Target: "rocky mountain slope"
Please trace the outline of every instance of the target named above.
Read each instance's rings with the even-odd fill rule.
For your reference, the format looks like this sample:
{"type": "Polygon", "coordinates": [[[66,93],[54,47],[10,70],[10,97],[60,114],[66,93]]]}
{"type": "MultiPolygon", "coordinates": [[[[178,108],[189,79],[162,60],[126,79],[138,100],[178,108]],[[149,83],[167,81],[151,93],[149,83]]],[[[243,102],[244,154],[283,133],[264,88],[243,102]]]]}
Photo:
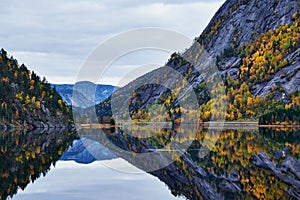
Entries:
{"type": "MultiPolygon", "coordinates": [[[[198,40],[210,54],[215,57],[220,57],[218,64],[222,73],[232,73],[237,72],[241,66],[242,59],[243,59],[241,55],[230,55],[230,53],[248,43],[252,43],[255,39],[268,32],[279,28],[280,26],[293,24],[297,20],[299,20],[299,1],[282,0],[282,1],[271,0],[257,1],[253,0],[251,1],[247,0],[245,1],[227,1],[216,14],[208,26],[198,39],[198,40]]],[[[265,96],[269,93],[274,84],[281,83],[288,94],[300,89],[299,78],[299,74],[297,73],[299,70],[299,34],[297,34],[296,48],[283,58],[280,59],[286,59],[290,62],[283,69],[274,74],[268,82],[262,82],[254,86],[255,90],[253,93],[254,95],[265,96]],[[292,80],[287,81],[283,80],[281,74],[292,75],[292,80]]],[[[296,30],[291,31],[296,34],[296,30]]],[[[296,26],[299,27],[298,23],[296,26]]]]}
{"type": "Polygon", "coordinates": [[[289,108],[300,105],[299,89],[300,85],[299,60],[300,35],[299,24],[299,0],[227,0],[215,15],[207,27],[190,48],[182,54],[173,53],[165,66],[141,77],[119,90],[110,98],[96,107],[98,117],[101,122],[106,115],[128,119],[149,120],[148,110],[154,104],[162,105],[167,111],[167,120],[174,120],[179,117],[184,109],[188,109],[196,111],[195,107],[200,108],[200,116],[204,121],[221,119],[234,120],[256,120],[262,114],[276,108],[289,108]],[[111,104],[120,101],[129,91],[132,95],[128,98],[129,104],[129,116],[122,116],[127,104],[112,105],[118,109],[111,111],[111,104]],[[180,103],[186,101],[185,105],[191,105],[193,101],[188,101],[193,97],[185,95],[191,92],[193,88],[199,105],[184,107],[180,103]],[[177,78],[170,68],[183,77],[184,79],[177,78]],[[141,84],[144,80],[152,80],[150,84],[141,84]],[[220,104],[226,105],[223,111],[220,104]]]}
{"type": "Polygon", "coordinates": [[[233,44],[237,48],[248,42],[252,42],[255,38],[268,31],[273,30],[282,25],[292,24],[293,15],[299,11],[299,1],[295,0],[253,0],[227,0],[222,6],[215,15],[207,27],[197,40],[204,45],[206,51],[207,51],[213,56],[219,56],[224,54],[224,50],[231,49],[233,44]]]}

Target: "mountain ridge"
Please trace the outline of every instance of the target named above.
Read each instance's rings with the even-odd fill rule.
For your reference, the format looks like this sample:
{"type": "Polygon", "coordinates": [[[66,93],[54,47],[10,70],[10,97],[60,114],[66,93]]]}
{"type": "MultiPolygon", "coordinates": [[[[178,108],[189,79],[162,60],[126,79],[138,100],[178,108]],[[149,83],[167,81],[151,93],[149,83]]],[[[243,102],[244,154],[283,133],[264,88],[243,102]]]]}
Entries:
{"type": "MultiPolygon", "coordinates": [[[[51,85],[54,89],[55,86],[56,91],[60,94],[65,102],[70,106],[85,108],[92,106],[99,103],[104,100],[110,95],[111,95],[114,90],[118,88],[118,87],[110,85],[102,84],[95,84],[91,82],[85,81],[81,81],[83,82],[78,82],[74,84],[51,84],[51,85]],[[74,86],[75,85],[79,85],[81,84],[86,84],[96,86],[96,89],[95,94],[92,98],[90,94],[89,93],[88,95],[86,91],[77,91],[79,90],[74,91],[74,86]],[[73,92],[77,92],[76,97],[78,98],[73,100],[72,95],[73,97],[73,92]],[[91,101],[94,97],[94,102],[91,101]]],[[[78,88],[79,87],[75,87],[77,90],[78,88]]]]}
{"type": "MultiPolygon", "coordinates": [[[[193,88],[198,100],[201,118],[205,121],[217,119],[216,115],[225,115],[226,120],[240,120],[245,119],[257,121],[259,116],[265,112],[278,108],[286,108],[296,106],[300,106],[298,89],[300,84],[299,77],[299,1],[295,0],[287,1],[266,0],[262,1],[250,0],[239,1],[235,0],[227,0],[212,19],[208,26],[189,49],[182,54],[176,53],[172,54],[166,65],[180,73],[189,83],[193,88]],[[204,66],[207,59],[202,60],[204,53],[196,45],[202,45],[209,55],[216,59],[216,65],[219,70],[208,77],[210,81],[206,82],[196,69],[204,66]],[[221,76],[225,86],[214,88],[214,94],[224,90],[225,94],[216,99],[212,97],[206,86],[212,83],[215,75],[221,76]],[[227,112],[212,109],[225,100],[228,104],[227,112]],[[234,24],[239,25],[234,28],[234,24]]],[[[169,120],[180,118],[180,112],[174,112],[179,105],[176,95],[172,97],[172,92],[160,85],[150,84],[139,87],[130,98],[129,109],[131,119],[149,120],[147,108],[157,101],[167,109],[168,116],[162,116],[169,120]]],[[[99,122],[108,116],[112,116],[111,105],[111,97],[96,107],[99,122]]],[[[130,89],[130,84],[115,93],[114,98],[118,98],[116,94],[126,94],[130,89]]],[[[138,82],[138,80],[155,78],[153,71],[132,82],[138,82]]],[[[162,80],[163,83],[175,84],[176,80],[162,80]]],[[[123,109],[126,105],[119,107],[123,109]]],[[[163,67],[159,69],[167,69],[163,67]]]]}
{"type": "Polygon", "coordinates": [[[222,5],[203,32],[197,39],[198,42],[202,44],[207,52],[214,57],[223,54],[225,50],[230,49],[231,45],[235,45],[235,48],[242,46],[247,42],[253,41],[256,37],[269,30],[273,30],[279,27],[280,25],[291,24],[292,20],[294,14],[299,11],[299,2],[296,0],[283,0],[279,1],[273,0],[265,0],[261,1],[257,0],[228,0],[222,5]]]}

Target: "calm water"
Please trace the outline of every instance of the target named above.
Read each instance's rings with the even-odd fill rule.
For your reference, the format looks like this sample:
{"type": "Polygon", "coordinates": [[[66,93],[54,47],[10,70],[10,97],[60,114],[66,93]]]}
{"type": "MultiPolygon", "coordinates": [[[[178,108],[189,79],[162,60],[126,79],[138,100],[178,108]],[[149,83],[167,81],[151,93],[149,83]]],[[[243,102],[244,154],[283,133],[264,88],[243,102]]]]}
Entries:
{"type": "Polygon", "coordinates": [[[12,199],[21,200],[30,200],[34,199],[53,200],[53,199],[60,200],[74,199],[83,200],[81,199],[92,200],[127,199],[134,199],[138,200],[142,196],[144,200],[160,199],[181,200],[173,196],[168,190],[164,183],[163,183],[156,178],[134,167],[122,159],[116,159],[109,161],[97,161],[90,164],[79,164],[72,161],[58,161],[55,168],[53,166],[47,176],[39,179],[33,184],[31,184],[23,191],[19,191],[18,194],[12,199]],[[125,170],[134,170],[141,173],[125,173],[106,167],[113,165],[117,165],[120,169],[120,165],[125,170]]]}
{"type": "MultiPolygon", "coordinates": [[[[77,138],[77,133],[64,132],[40,133],[23,133],[17,132],[1,133],[0,140],[0,192],[3,200],[10,196],[14,199],[138,199],[186,199],[298,199],[300,190],[300,165],[298,160],[300,155],[300,135],[299,130],[283,130],[261,129],[236,130],[198,129],[188,127],[171,129],[163,128],[131,126],[133,127],[124,127],[120,130],[111,129],[99,130],[82,130],[79,135],[99,145],[103,145],[119,158],[111,160],[102,160],[87,164],[80,164],[73,161],[59,161],[60,157],[77,138]]],[[[88,145],[94,157],[101,155],[95,152],[95,145],[88,145]]]]}

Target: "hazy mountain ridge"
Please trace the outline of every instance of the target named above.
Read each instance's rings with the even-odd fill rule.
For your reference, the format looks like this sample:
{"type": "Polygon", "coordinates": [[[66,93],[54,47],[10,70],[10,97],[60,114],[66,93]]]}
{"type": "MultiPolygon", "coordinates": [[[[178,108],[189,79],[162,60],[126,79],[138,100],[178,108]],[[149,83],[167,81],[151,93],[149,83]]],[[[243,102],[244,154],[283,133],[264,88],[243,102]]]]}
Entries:
{"type": "Polygon", "coordinates": [[[117,87],[110,85],[95,84],[85,81],[87,82],[79,82],[75,84],[82,85],[91,85],[91,88],[92,87],[96,86],[96,90],[94,95],[89,93],[91,92],[87,90],[78,90],[79,87],[76,87],[76,99],[72,99],[73,93],[74,84],[52,84],[52,87],[55,87],[56,91],[61,95],[63,99],[68,105],[76,107],[85,108],[98,104],[107,98],[117,87]],[[94,100],[96,102],[91,102],[94,100]]]}

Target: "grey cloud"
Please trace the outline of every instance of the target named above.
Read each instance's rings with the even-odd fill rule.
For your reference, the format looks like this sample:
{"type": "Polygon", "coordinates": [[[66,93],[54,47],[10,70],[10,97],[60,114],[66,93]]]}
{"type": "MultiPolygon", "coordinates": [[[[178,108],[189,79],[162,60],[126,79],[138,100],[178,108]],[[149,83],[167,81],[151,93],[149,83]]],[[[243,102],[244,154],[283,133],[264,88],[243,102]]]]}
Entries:
{"type": "MultiPolygon", "coordinates": [[[[2,0],[0,8],[0,24],[1,28],[0,39],[0,47],[7,49],[10,53],[19,52],[23,52],[17,59],[30,65],[42,71],[47,71],[62,62],[66,71],[77,70],[88,55],[99,43],[113,35],[136,28],[147,27],[157,27],[171,29],[182,33],[192,38],[199,35],[201,31],[206,25],[215,12],[224,0],[219,1],[189,0],[182,3],[178,0],[167,0],[163,1],[153,0],[144,1],[132,0],[104,0],[100,1],[92,0],[82,0],[78,1],[64,0],[41,1],[31,0],[17,1],[19,0],[2,0]],[[37,53],[45,53],[45,56],[37,63],[34,57],[30,58],[31,52],[34,56],[37,53]],[[59,60],[53,60],[53,55],[61,55],[54,57],[59,60]],[[39,66],[32,65],[39,64],[39,66]]],[[[55,80],[53,74],[56,72],[48,73],[49,80],[55,80]]]]}

